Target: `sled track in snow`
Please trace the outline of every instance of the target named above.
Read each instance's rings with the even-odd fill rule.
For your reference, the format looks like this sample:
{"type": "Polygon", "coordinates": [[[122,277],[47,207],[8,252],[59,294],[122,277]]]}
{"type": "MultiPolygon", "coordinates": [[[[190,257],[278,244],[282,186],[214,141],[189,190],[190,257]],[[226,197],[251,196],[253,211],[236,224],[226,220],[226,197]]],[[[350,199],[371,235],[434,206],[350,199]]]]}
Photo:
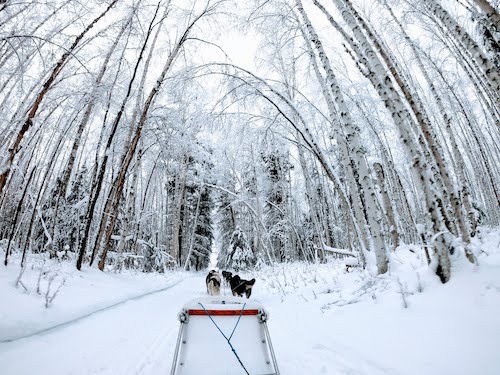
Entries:
{"type": "Polygon", "coordinates": [[[179,280],[168,286],[155,290],[132,297],[112,304],[91,312],[87,313],[83,315],[56,325],[36,331],[20,336],[11,337],[3,339],[0,339],[0,343],[9,343],[39,335],[45,334],[70,325],[77,322],[85,319],[98,313],[111,309],[128,302],[138,300],[145,297],[168,290],[176,286],[188,278],[184,278],[179,280]]]}
{"type": "Polygon", "coordinates": [[[166,328],[160,331],[156,336],[154,340],[138,358],[140,358],[134,366],[130,368],[129,375],[154,374],[169,374],[170,372],[171,358],[173,357],[173,353],[169,352],[169,348],[173,348],[178,331],[178,327],[176,324],[175,329],[170,328],[166,328]]]}

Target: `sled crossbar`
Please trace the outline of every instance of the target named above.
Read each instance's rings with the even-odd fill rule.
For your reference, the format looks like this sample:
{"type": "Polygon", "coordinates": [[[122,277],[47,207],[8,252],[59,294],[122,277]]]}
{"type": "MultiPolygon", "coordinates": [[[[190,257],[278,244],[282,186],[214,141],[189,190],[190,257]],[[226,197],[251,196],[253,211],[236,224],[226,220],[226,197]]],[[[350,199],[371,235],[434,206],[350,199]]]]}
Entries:
{"type": "Polygon", "coordinates": [[[192,309],[188,309],[188,315],[195,316],[207,316],[207,312],[211,316],[238,316],[242,315],[244,316],[259,315],[259,309],[236,310],[214,310],[192,309]]]}

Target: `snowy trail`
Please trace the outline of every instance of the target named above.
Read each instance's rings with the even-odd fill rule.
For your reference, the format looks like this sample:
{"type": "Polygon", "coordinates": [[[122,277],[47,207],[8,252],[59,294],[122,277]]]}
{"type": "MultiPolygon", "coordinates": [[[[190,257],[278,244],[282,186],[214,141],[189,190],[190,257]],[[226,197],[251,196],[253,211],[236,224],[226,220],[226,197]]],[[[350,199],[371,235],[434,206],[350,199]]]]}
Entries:
{"type": "Polygon", "coordinates": [[[111,309],[128,302],[136,300],[141,299],[150,295],[163,292],[174,287],[182,281],[182,279],[166,287],[133,297],[131,297],[121,301],[99,309],[83,315],[65,322],[37,331],[21,336],[4,339],[0,339],[0,344],[3,343],[14,342],[19,340],[24,339],[43,334],[74,324],[74,323],[87,318],[95,314],[111,309]]]}
{"type": "MultiPolygon", "coordinates": [[[[39,374],[63,375],[70,374],[106,374],[152,375],[169,373],[179,326],[177,313],[186,301],[205,292],[204,276],[193,276],[168,289],[117,305],[36,336],[0,344],[0,367],[2,375],[32,375],[35,368],[39,374]]],[[[325,332],[319,332],[316,326],[321,315],[309,320],[270,297],[264,290],[256,290],[256,297],[262,297],[273,310],[269,325],[281,372],[286,375],[306,374],[397,375],[395,371],[360,356],[358,352],[337,342],[325,332]]]]}
{"type": "Polygon", "coordinates": [[[197,295],[204,292],[202,278],[188,278],[176,286],[165,291],[127,302],[94,314],[46,333],[9,343],[0,343],[0,368],[3,375],[11,375],[33,374],[34,363],[40,374],[149,374],[168,373],[178,328],[177,313],[186,300],[185,296],[197,295]]]}

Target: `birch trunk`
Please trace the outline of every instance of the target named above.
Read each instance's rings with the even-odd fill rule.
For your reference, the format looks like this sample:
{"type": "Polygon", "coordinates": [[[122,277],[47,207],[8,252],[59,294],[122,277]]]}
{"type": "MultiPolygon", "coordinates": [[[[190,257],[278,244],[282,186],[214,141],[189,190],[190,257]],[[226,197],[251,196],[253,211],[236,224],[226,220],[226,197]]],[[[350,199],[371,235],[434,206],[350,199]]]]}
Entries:
{"type": "Polygon", "coordinates": [[[383,201],[389,226],[389,233],[391,234],[392,242],[395,249],[400,245],[399,235],[391,201],[386,187],[385,180],[385,176],[383,168],[380,163],[374,163],[374,169],[379,183],[380,191],[383,201]]]}
{"type": "MultiPolygon", "coordinates": [[[[399,130],[404,147],[409,157],[413,162],[413,171],[416,175],[415,181],[418,181],[426,202],[429,217],[430,225],[435,233],[448,232],[443,226],[444,222],[443,214],[444,208],[441,194],[436,190],[434,182],[429,172],[427,163],[407,124],[411,121],[411,117],[386,71],[374,49],[363,32],[366,26],[352,7],[350,3],[338,0],[333,0],[348,25],[359,42],[359,47],[352,45],[368,72],[363,72],[380,96],[391,115],[395,124],[399,130]],[[361,46],[364,50],[360,50],[361,46]]],[[[438,261],[439,274],[443,282],[449,281],[450,271],[449,251],[450,245],[445,236],[441,236],[436,239],[436,253],[438,261]]],[[[385,52],[374,38],[373,34],[368,32],[376,49],[382,55],[392,74],[400,82],[399,87],[405,87],[393,65],[385,52]]],[[[323,11],[327,17],[331,17],[318,2],[314,0],[315,5],[323,11]]],[[[414,101],[407,91],[408,101],[414,101]]]]}
{"type": "MultiPolygon", "coordinates": [[[[411,48],[418,66],[430,89],[433,98],[438,107],[443,119],[445,126],[458,167],[456,171],[458,178],[457,183],[462,194],[463,203],[466,211],[469,215],[472,211],[472,206],[469,199],[469,194],[465,178],[463,172],[465,169],[465,164],[451,128],[451,118],[444,107],[441,99],[432,80],[429,76],[426,69],[414,44],[399,21],[394,14],[388,5],[387,8],[398,26],[401,33],[411,48]]],[[[455,218],[457,221],[461,236],[466,246],[466,255],[470,262],[475,262],[474,256],[468,247],[471,241],[470,231],[462,211],[462,204],[453,185],[440,150],[437,146],[436,135],[430,134],[433,139],[431,145],[431,149],[436,160],[445,186],[448,191],[453,209],[455,218]]],[[[431,129],[427,120],[424,129],[431,129]]],[[[471,224],[475,227],[475,223],[471,224]]]]}
{"type": "MultiPolygon", "coordinates": [[[[463,27],[455,21],[451,15],[435,0],[426,0],[424,3],[434,15],[445,27],[449,34],[462,43],[463,47],[467,50],[470,56],[477,65],[479,67],[491,86],[492,90],[496,96],[496,107],[500,105],[498,93],[500,92],[500,76],[499,67],[494,65],[492,61],[486,56],[477,44],[463,27]]],[[[485,6],[484,1],[479,1],[485,6]]]]}
{"type": "Polygon", "coordinates": [[[350,158],[348,153],[348,149],[344,132],[337,118],[337,110],[327,83],[321,73],[317,64],[315,55],[308,40],[306,31],[302,29],[302,33],[306,41],[306,46],[311,56],[310,60],[313,66],[314,71],[318,81],[323,89],[322,92],[328,107],[330,121],[334,131],[336,141],[339,146],[340,156],[340,161],[348,183],[349,191],[351,195],[352,206],[354,209],[354,214],[357,220],[357,226],[359,227],[361,239],[365,248],[370,248],[366,224],[365,215],[362,202],[359,193],[358,187],[354,178],[354,174],[352,170],[352,166],[349,162],[350,158]]]}
{"type": "MultiPolygon", "coordinates": [[[[140,102],[142,98],[143,89],[145,84],[147,74],[149,70],[149,66],[157,38],[161,28],[161,24],[160,24],[151,44],[149,53],[146,60],[136,96],[136,101],[133,113],[129,121],[130,122],[129,131],[125,141],[129,142],[132,135],[138,114],[140,110],[140,102]]],[[[108,217],[114,213],[111,213],[112,207],[112,201],[116,191],[116,184],[113,184],[109,192],[102,215],[100,219],[99,229],[96,238],[95,243],[90,262],[92,264],[102,245],[102,239],[105,234],[106,226],[108,222],[108,217]]],[[[145,48],[151,35],[158,12],[159,8],[159,3],[149,26],[143,47],[145,48]]],[[[127,154],[127,146],[122,155],[120,163],[121,165],[127,154]]],[[[130,90],[122,104],[126,105],[131,94],[130,90]]],[[[163,19],[169,8],[167,6],[163,15],[163,19]]],[[[111,173],[112,179],[115,175],[113,168],[111,173]]],[[[106,171],[102,164],[101,166],[101,171],[106,171]]],[[[140,57],[143,56],[144,49],[142,49],[140,57]]],[[[136,66],[136,70],[139,66],[140,58],[136,66]]],[[[111,165],[112,169],[114,165],[111,165]]]]}
{"type": "Polygon", "coordinates": [[[258,84],[262,85],[266,88],[291,110],[296,121],[292,120],[280,107],[273,99],[261,90],[255,87],[254,83],[249,82],[241,77],[236,77],[241,81],[257,90],[257,93],[274,106],[278,112],[292,127],[300,136],[314,155],[320,164],[329,180],[334,184],[335,188],[339,193],[339,196],[355,230],[356,237],[360,246],[359,255],[362,266],[365,267],[366,263],[365,251],[367,251],[362,238],[362,232],[358,224],[358,221],[354,214],[354,210],[349,200],[349,196],[343,187],[343,183],[331,166],[327,157],[320,146],[317,142],[307,122],[302,116],[299,110],[282,94],[271,86],[264,80],[256,76],[247,70],[228,64],[217,64],[226,67],[233,67],[245,73],[258,81],[258,84]]]}
{"type": "Polygon", "coordinates": [[[200,189],[199,195],[197,201],[195,212],[193,227],[191,232],[189,249],[187,254],[186,259],[184,266],[184,270],[187,271],[190,264],[190,259],[193,251],[195,238],[195,234],[197,226],[198,216],[199,218],[199,213],[201,198],[202,194],[200,189]]]}
{"type": "Polygon", "coordinates": [[[139,179],[138,178],[141,165],[142,155],[142,148],[137,152],[137,157],[135,161],[134,171],[132,177],[128,191],[126,201],[126,213],[124,219],[119,241],[117,247],[117,253],[118,257],[117,264],[117,269],[121,270],[123,263],[123,253],[127,242],[130,241],[133,230],[133,226],[136,222],[135,218],[134,218],[136,210],[135,209],[136,203],[137,187],[139,179]]]}
{"type": "Polygon", "coordinates": [[[315,202],[313,198],[313,194],[311,184],[311,179],[307,169],[309,169],[307,165],[304,153],[304,147],[299,140],[297,147],[299,155],[299,160],[302,170],[304,177],[305,186],[306,190],[306,197],[309,205],[309,209],[315,235],[317,242],[317,246],[323,249],[325,242],[319,223],[319,215],[317,211],[317,202],[315,202]]]}
{"type": "Polygon", "coordinates": [[[5,165],[1,168],[0,175],[0,194],[1,194],[11,170],[13,163],[15,157],[19,151],[19,147],[24,137],[33,124],[33,121],[45,96],[50,90],[65,64],[87,33],[99,20],[105,16],[112,7],[116,4],[118,0],[113,0],[108,7],[85,28],[82,33],[78,35],[73,43],[61,57],[52,71],[49,77],[45,82],[41,90],[34,101],[29,110],[27,118],[18,133],[13,143],[9,148],[8,155],[5,165]]]}
{"type": "Polygon", "coordinates": [[[482,12],[488,16],[491,20],[492,24],[496,26],[496,28],[498,28],[500,24],[500,16],[498,12],[496,10],[488,1],[489,0],[474,0],[475,4],[480,8],[482,12]]]}
{"type": "Polygon", "coordinates": [[[349,113],[339,86],[321,42],[312,25],[304,9],[300,0],[296,0],[296,4],[300,14],[304,20],[306,29],[312,41],[316,48],[326,74],[326,80],[334,98],[338,115],[345,132],[346,139],[349,150],[351,170],[355,180],[359,188],[358,189],[361,200],[365,202],[370,235],[373,242],[373,249],[375,253],[378,274],[386,273],[388,269],[388,260],[384,241],[381,228],[381,216],[377,206],[375,191],[371,182],[369,170],[364,157],[364,151],[359,138],[359,130],[350,117],[349,113]]]}
{"type": "Polygon", "coordinates": [[[31,187],[30,184],[36,170],[36,165],[30,173],[24,187],[23,192],[21,196],[17,205],[9,236],[7,246],[5,253],[4,264],[6,267],[8,264],[8,260],[10,253],[10,249],[15,232],[15,228],[17,224],[18,218],[22,210],[22,206],[27,193],[29,188],[31,187]]]}
{"type": "Polygon", "coordinates": [[[188,164],[186,158],[184,158],[183,161],[179,167],[180,169],[179,173],[176,177],[175,189],[174,198],[174,215],[172,219],[172,236],[171,240],[172,242],[171,255],[178,265],[180,265],[181,252],[181,248],[180,231],[182,222],[181,217],[183,203],[184,199],[186,178],[187,174],[188,164]]]}

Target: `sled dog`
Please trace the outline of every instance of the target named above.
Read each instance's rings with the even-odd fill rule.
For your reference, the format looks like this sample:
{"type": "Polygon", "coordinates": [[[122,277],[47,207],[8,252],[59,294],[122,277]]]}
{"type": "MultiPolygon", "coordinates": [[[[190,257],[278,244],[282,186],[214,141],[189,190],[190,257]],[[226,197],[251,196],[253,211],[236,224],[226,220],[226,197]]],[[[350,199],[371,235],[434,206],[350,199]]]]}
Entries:
{"type": "Polygon", "coordinates": [[[238,296],[242,297],[244,293],[248,299],[249,298],[256,280],[254,278],[250,280],[246,280],[242,279],[237,275],[236,275],[231,278],[230,285],[232,292],[233,296],[238,296]]]}
{"type": "Polygon", "coordinates": [[[220,295],[220,291],[221,279],[220,274],[215,270],[211,270],[208,274],[206,278],[206,282],[207,292],[210,295],[220,295]]]}
{"type": "Polygon", "coordinates": [[[232,276],[232,273],[227,271],[222,271],[222,276],[224,280],[224,284],[229,287],[232,276]]]}

